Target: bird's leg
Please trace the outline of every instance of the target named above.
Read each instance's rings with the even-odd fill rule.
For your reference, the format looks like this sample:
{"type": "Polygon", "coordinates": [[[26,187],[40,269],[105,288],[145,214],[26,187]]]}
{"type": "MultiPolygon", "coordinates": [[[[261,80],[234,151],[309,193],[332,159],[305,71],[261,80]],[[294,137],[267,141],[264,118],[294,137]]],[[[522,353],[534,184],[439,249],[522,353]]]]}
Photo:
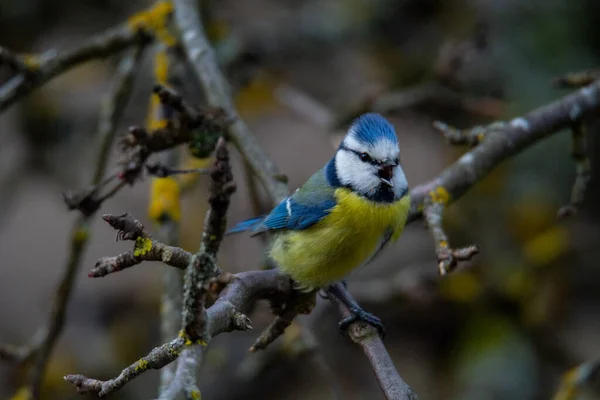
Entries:
{"type": "Polygon", "coordinates": [[[379,334],[382,338],[385,336],[385,331],[384,326],[379,318],[372,314],[367,312],[359,306],[357,302],[352,298],[346,290],[345,282],[340,282],[329,286],[326,290],[327,295],[337,299],[347,306],[351,314],[351,315],[343,319],[339,324],[340,331],[345,334],[351,324],[357,321],[361,321],[373,326],[378,330],[379,334]]]}

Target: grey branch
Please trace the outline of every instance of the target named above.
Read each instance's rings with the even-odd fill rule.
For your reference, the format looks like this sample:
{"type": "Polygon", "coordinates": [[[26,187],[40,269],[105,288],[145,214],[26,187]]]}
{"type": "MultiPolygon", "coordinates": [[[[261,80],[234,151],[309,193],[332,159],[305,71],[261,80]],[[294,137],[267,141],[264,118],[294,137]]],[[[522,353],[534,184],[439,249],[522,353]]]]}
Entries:
{"type": "Polygon", "coordinates": [[[575,164],[576,170],[576,175],[572,190],[570,203],[564,206],[560,209],[558,214],[559,218],[574,215],[583,202],[588,185],[591,178],[591,165],[587,150],[587,125],[581,121],[574,124],[572,128],[572,150],[571,155],[575,164]]]}
{"type": "MultiPolygon", "coordinates": [[[[386,399],[391,400],[417,400],[417,396],[412,389],[401,377],[397,371],[382,341],[376,328],[363,322],[355,322],[348,328],[348,333],[352,341],[359,345],[362,349],[370,363],[376,378],[386,399]]],[[[329,298],[337,305],[340,312],[344,318],[351,316],[350,311],[347,306],[334,295],[329,295],[329,298]]],[[[336,290],[344,292],[344,297],[353,300],[351,295],[349,294],[344,286],[338,283],[336,290]]]]}
{"type": "Polygon", "coordinates": [[[146,43],[150,38],[147,32],[131,29],[128,25],[124,24],[92,37],[73,49],[61,52],[54,50],[50,50],[33,59],[29,63],[21,64],[20,72],[0,87],[0,113],[32,91],[59,75],[78,65],[94,59],[104,58],[112,54],[120,52],[133,45],[146,43]],[[23,65],[27,67],[25,71],[23,65]]]}
{"type": "Polygon", "coordinates": [[[113,379],[106,381],[88,378],[82,375],[68,375],[64,377],[65,381],[75,385],[79,393],[96,393],[99,397],[103,397],[121,388],[128,382],[150,369],[160,369],[177,359],[181,351],[185,344],[185,339],[181,338],[176,338],[170,342],[153,349],[149,354],[123,370],[119,376],[113,379]]]}
{"type": "Polygon", "coordinates": [[[515,118],[509,122],[497,122],[483,129],[483,140],[474,148],[465,154],[453,164],[448,167],[438,176],[432,180],[416,187],[411,192],[411,210],[409,214],[409,223],[424,215],[434,237],[441,272],[447,272],[455,267],[458,261],[469,258],[478,251],[474,245],[463,249],[452,249],[441,226],[443,211],[446,206],[460,197],[501,163],[538,141],[584,120],[600,108],[600,80],[560,99],[536,109],[522,117],[515,118]]]}
{"type": "MultiPolygon", "coordinates": [[[[277,270],[268,271],[252,271],[234,275],[230,284],[224,289],[219,298],[206,312],[208,334],[212,337],[225,332],[252,329],[250,321],[246,315],[254,308],[258,300],[279,298],[287,296],[293,291],[289,277],[277,270]]],[[[179,336],[170,342],[154,349],[145,357],[123,370],[119,376],[108,381],[104,381],[88,378],[82,375],[68,375],[63,378],[76,386],[79,392],[84,393],[92,392],[102,397],[119,389],[128,382],[149,369],[159,369],[178,358],[182,351],[196,345],[189,340],[179,336]]]]}
{"type": "MultiPolygon", "coordinates": [[[[68,261],[54,298],[46,335],[41,343],[29,375],[29,385],[33,398],[37,398],[46,367],[55,344],[62,331],[66,315],[66,308],[72,292],[73,285],[89,236],[89,227],[92,215],[80,215],[76,221],[71,234],[71,246],[68,261]]],[[[104,174],[110,151],[110,145],[114,139],[116,122],[121,117],[131,90],[134,75],[140,63],[143,50],[141,46],[123,58],[118,68],[114,83],[104,102],[98,129],[100,144],[92,184],[96,185],[104,174]]]]}
{"type": "Polygon", "coordinates": [[[212,106],[222,108],[232,123],[229,128],[229,138],[241,153],[251,167],[253,172],[258,176],[271,198],[278,202],[288,195],[287,178],[278,171],[276,165],[269,159],[248,127],[239,116],[233,104],[231,89],[219,67],[213,50],[201,25],[196,1],[191,0],[174,0],[175,9],[174,14],[177,27],[178,26],[187,58],[203,88],[208,103],[212,106]]]}

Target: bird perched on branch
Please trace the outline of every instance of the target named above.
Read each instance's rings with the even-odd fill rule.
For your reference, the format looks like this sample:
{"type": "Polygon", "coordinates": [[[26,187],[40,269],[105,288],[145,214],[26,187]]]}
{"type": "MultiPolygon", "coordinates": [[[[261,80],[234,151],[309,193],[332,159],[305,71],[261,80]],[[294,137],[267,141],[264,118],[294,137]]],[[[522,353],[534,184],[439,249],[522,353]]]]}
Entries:
{"type": "MultiPolygon", "coordinates": [[[[374,113],[367,113],[357,118],[352,124],[332,159],[303,185],[274,208],[268,215],[244,221],[234,226],[228,233],[250,231],[252,236],[264,233],[272,234],[270,256],[282,271],[289,275],[295,282],[297,289],[308,292],[327,287],[346,277],[350,272],[368,263],[389,243],[398,239],[405,225],[410,205],[408,184],[400,163],[398,141],[393,126],[383,117],[374,113]]],[[[383,326],[378,318],[364,311],[336,286],[331,286],[328,291],[346,303],[353,315],[342,321],[339,326],[344,331],[353,321],[362,320],[375,326],[383,336],[383,326]]]]}

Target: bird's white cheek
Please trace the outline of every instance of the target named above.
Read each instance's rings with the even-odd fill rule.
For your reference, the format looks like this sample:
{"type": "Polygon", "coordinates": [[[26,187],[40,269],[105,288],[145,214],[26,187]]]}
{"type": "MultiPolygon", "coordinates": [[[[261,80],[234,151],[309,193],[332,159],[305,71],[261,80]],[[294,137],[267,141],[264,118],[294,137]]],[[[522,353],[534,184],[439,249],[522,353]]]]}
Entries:
{"type": "Polygon", "coordinates": [[[399,166],[395,168],[395,169],[392,180],[394,185],[394,191],[396,195],[401,195],[408,187],[408,183],[405,175],[402,168],[399,166]]]}
{"type": "Polygon", "coordinates": [[[362,193],[366,193],[374,191],[379,184],[379,179],[376,174],[376,169],[370,165],[357,160],[355,155],[341,150],[336,157],[336,166],[338,175],[342,183],[350,186],[355,190],[362,193]]]}

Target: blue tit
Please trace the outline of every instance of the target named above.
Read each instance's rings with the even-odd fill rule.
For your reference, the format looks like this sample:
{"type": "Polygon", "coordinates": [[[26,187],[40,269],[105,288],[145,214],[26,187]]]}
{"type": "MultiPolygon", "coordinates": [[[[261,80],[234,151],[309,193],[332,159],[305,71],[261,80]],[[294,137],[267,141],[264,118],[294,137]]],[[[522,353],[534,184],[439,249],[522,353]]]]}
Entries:
{"type": "Polygon", "coordinates": [[[267,232],[272,234],[269,254],[279,268],[293,279],[302,291],[311,291],[326,287],[342,279],[354,270],[369,263],[388,244],[398,239],[404,228],[410,206],[408,183],[400,163],[399,146],[394,128],[386,119],[376,113],[367,113],[357,118],[352,124],[332,159],[303,185],[280,203],[266,216],[251,219],[235,225],[228,233],[250,231],[252,236],[267,232]]]}

